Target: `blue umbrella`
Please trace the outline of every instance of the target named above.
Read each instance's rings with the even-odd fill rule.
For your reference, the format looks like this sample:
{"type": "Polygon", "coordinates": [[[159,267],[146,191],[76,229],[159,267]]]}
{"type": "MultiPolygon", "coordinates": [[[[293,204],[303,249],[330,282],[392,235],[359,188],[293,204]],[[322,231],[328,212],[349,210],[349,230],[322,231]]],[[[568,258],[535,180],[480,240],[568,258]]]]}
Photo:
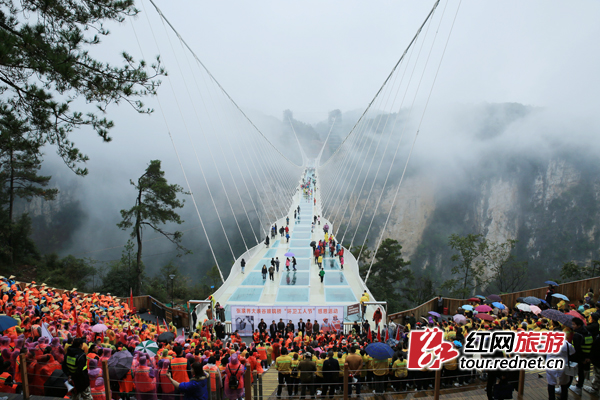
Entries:
{"type": "Polygon", "coordinates": [[[284,256],[289,257],[294,257],[295,255],[295,254],[291,252],[288,252],[284,254],[284,256]]]}
{"type": "Polygon", "coordinates": [[[540,299],[541,302],[547,305],[548,304],[544,299],[540,299]]]}
{"type": "Polygon", "coordinates": [[[0,331],[3,331],[17,325],[17,321],[13,318],[8,316],[0,316],[0,331]]]}
{"type": "Polygon", "coordinates": [[[496,302],[492,303],[493,306],[499,309],[505,309],[505,306],[502,304],[498,302],[496,302]]]}
{"type": "Polygon", "coordinates": [[[473,311],[473,306],[469,305],[462,305],[461,307],[465,310],[473,311]]]}
{"type": "Polygon", "coordinates": [[[559,286],[559,284],[553,281],[545,281],[545,284],[556,286],[559,286]]]}
{"type": "Polygon", "coordinates": [[[567,301],[569,301],[568,297],[562,294],[560,294],[556,293],[551,296],[554,297],[567,301]]]}
{"type": "Polygon", "coordinates": [[[369,355],[375,359],[380,360],[385,360],[393,357],[394,352],[390,346],[386,343],[376,342],[377,343],[372,343],[368,345],[365,349],[368,355],[369,355]]]}

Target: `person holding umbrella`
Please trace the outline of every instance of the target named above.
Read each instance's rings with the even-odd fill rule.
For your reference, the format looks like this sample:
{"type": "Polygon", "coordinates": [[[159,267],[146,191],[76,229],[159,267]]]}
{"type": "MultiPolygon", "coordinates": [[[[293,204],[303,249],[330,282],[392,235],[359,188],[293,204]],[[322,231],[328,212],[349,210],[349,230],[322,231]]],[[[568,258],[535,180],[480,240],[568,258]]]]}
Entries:
{"type": "Polygon", "coordinates": [[[549,306],[553,305],[552,304],[552,297],[555,292],[554,289],[554,285],[551,283],[550,283],[546,293],[545,299],[549,306]]]}

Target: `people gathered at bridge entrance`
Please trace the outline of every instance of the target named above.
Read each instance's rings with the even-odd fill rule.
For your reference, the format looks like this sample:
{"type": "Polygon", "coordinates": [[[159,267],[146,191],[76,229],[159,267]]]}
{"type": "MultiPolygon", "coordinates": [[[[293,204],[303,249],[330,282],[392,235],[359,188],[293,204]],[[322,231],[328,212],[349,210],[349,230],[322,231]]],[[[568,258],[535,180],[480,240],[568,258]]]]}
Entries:
{"type": "MultiPolygon", "coordinates": [[[[305,319],[295,324],[287,320],[260,321],[252,337],[243,339],[237,331],[228,331],[229,325],[221,322],[223,308],[217,303],[213,320],[200,321],[194,330],[181,332],[174,326],[146,314],[144,320],[128,303],[109,295],[78,293],[76,289],[64,291],[33,283],[18,283],[11,278],[1,278],[0,286],[3,296],[0,303],[5,319],[15,321],[12,326],[5,325],[0,341],[0,351],[4,361],[0,368],[0,392],[13,393],[22,391],[23,381],[20,372],[24,364],[30,395],[106,400],[105,386],[111,387],[112,399],[174,400],[182,397],[188,399],[239,399],[245,396],[245,374],[248,369],[251,382],[258,382],[265,372],[274,369],[279,381],[275,396],[330,397],[341,393],[344,369],[349,372],[349,392],[358,394],[431,390],[434,384],[434,370],[407,370],[409,335],[410,330],[436,326],[443,330],[445,338],[461,353],[467,334],[472,331],[564,331],[568,342],[557,356],[576,364],[573,368],[547,371],[548,397],[567,399],[569,391],[580,395],[582,389],[596,395],[600,386],[600,368],[599,305],[592,289],[581,294],[581,301],[571,302],[550,296],[548,305],[540,302],[540,311],[530,308],[499,303],[492,311],[475,314],[468,305],[462,306],[454,317],[408,314],[396,323],[386,323],[376,309],[372,318],[345,325],[333,325],[326,320],[305,319]],[[393,350],[393,356],[383,359],[373,358],[366,350],[372,342],[386,342],[393,350]],[[101,368],[104,361],[108,363],[109,375],[104,375],[101,368]],[[591,369],[595,373],[589,382],[588,374],[591,369]]],[[[443,364],[442,386],[460,386],[485,379],[489,399],[507,398],[519,371],[489,371],[461,370],[456,359],[443,364]]],[[[484,300],[474,298],[464,302],[479,306],[484,300]]],[[[370,303],[366,292],[360,303],[370,303]]]]}

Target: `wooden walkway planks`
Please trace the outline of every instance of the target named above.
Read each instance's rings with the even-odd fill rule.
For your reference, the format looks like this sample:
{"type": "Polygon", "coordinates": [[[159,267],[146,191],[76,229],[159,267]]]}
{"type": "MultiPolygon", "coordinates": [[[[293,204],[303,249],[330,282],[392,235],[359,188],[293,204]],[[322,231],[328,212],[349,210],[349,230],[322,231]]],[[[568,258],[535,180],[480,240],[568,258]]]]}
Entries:
{"type": "MultiPolygon", "coordinates": [[[[513,394],[513,399],[524,400],[548,400],[546,376],[544,371],[531,371],[526,374],[526,378],[523,398],[519,397],[516,391],[513,394]]],[[[487,394],[485,390],[486,382],[479,382],[466,386],[441,389],[440,398],[446,400],[487,400],[487,394]]],[[[434,400],[434,393],[432,389],[420,391],[412,391],[397,394],[389,393],[376,395],[370,392],[363,392],[359,398],[366,400],[409,400],[413,399],[426,400],[434,400]]],[[[277,371],[272,368],[266,373],[271,373],[273,377],[269,377],[269,382],[273,382],[273,392],[269,395],[265,381],[265,373],[263,376],[263,392],[266,399],[273,400],[277,399],[274,392],[277,386],[277,371]]],[[[584,391],[581,397],[569,390],[569,400],[600,400],[597,396],[592,396],[584,391]]],[[[343,400],[342,394],[334,396],[335,400],[343,400]]],[[[287,397],[285,388],[282,393],[282,399],[288,398],[287,397]]],[[[294,399],[300,400],[297,395],[294,399]]],[[[558,393],[555,399],[559,399],[558,393]]],[[[585,384],[590,384],[587,380],[585,384]]]]}

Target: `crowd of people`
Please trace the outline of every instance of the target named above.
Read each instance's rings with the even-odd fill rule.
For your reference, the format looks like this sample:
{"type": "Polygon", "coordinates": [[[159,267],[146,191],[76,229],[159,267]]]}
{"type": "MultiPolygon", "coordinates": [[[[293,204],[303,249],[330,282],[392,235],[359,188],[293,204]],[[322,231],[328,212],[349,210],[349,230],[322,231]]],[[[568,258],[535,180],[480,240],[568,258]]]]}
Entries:
{"type": "MultiPolygon", "coordinates": [[[[577,363],[577,367],[547,371],[548,398],[554,400],[557,392],[566,400],[570,391],[580,395],[582,389],[598,395],[600,366],[599,303],[594,301],[594,292],[590,289],[576,303],[561,299],[557,304],[553,285],[548,288],[548,297],[537,302],[527,297],[511,307],[485,298],[473,298],[457,310],[455,317],[436,316],[418,317],[409,314],[400,324],[384,324],[379,313],[374,313],[372,320],[356,321],[349,330],[342,325],[322,326],[301,321],[297,325],[272,322],[269,328],[263,320],[248,344],[235,332],[228,335],[220,321],[201,321],[195,331],[180,335],[174,325],[143,321],[129,303],[107,294],[80,294],[77,290],[61,291],[34,283],[17,283],[13,276],[1,279],[2,300],[0,306],[6,317],[17,323],[4,329],[0,338],[0,351],[3,361],[0,371],[0,392],[16,393],[22,385],[20,355],[24,356],[28,386],[31,394],[63,397],[69,389],[71,398],[106,399],[105,384],[111,387],[113,399],[173,400],[178,396],[191,399],[225,398],[234,400],[244,398],[244,374],[248,368],[255,379],[270,368],[276,368],[278,376],[277,397],[282,397],[285,388],[287,396],[332,397],[342,390],[344,365],[348,364],[350,393],[426,390],[433,388],[435,372],[431,370],[407,370],[410,330],[436,326],[443,330],[446,339],[462,354],[466,336],[473,330],[550,331],[564,331],[567,340],[557,357],[577,363]],[[375,341],[389,344],[393,355],[383,359],[373,358],[366,347],[375,341]],[[103,360],[114,366],[107,383],[101,369],[103,360]],[[492,311],[478,312],[472,310],[488,303],[492,311]],[[595,372],[591,384],[585,385],[591,368],[595,372]],[[171,337],[163,340],[161,334],[171,332],[171,337]],[[72,385],[72,389],[62,385],[65,380],[72,385]]],[[[511,398],[517,371],[489,371],[461,370],[456,358],[442,365],[442,386],[462,386],[482,378],[487,379],[488,399],[511,398]]],[[[493,357],[511,357],[496,352],[493,357]]],[[[367,292],[361,300],[369,301],[367,292]]]]}

